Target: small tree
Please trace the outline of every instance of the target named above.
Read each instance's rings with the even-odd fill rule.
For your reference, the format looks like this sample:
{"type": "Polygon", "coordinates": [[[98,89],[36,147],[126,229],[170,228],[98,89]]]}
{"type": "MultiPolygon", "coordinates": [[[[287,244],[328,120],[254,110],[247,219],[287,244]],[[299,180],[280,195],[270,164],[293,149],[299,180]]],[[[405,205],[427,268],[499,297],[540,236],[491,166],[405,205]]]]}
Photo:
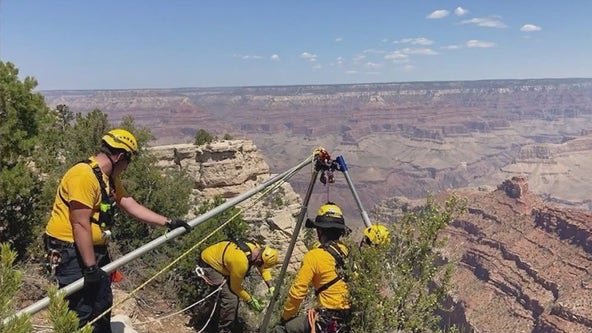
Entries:
{"type": "MultiPolygon", "coordinates": [[[[139,202],[162,215],[179,218],[185,216],[189,210],[189,198],[193,185],[185,169],[168,170],[164,172],[156,165],[158,161],[156,156],[144,148],[153,137],[148,129],[136,126],[132,118],[126,117],[119,126],[132,132],[137,139],[140,147],[140,154],[130,165],[126,172],[122,174],[122,181],[127,191],[139,202]]],[[[145,243],[147,239],[156,237],[152,234],[154,229],[125,214],[120,214],[114,229],[114,235],[123,254],[128,252],[145,243]]],[[[156,235],[160,236],[161,230],[156,235]]]]}
{"type": "Polygon", "coordinates": [[[225,133],[227,134],[224,134],[223,139],[224,140],[232,140],[233,138],[229,133],[225,133]]]}
{"type": "Polygon", "coordinates": [[[53,325],[53,332],[58,333],[68,333],[72,332],[81,333],[91,333],[93,329],[92,325],[87,325],[79,329],[78,330],[79,321],[76,313],[68,309],[68,304],[64,297],[64,293],[59,291],[56,287],[51,287],[48,292],[50,299],[49,307],[50,319],[53,325]]]}
{"type": "Polygon", "coordinates": [[[442,239],[438,238],[438,233],[465,210],[465,204],[455,196],[451,196],[446,201],[443,207],[437,204],[433,198],[429,197],[426,205],[405,214],[398,223],[393,224],[391,232],[392,237],[391,244],[375,247],[364,247],[357,251],[351,251],[351,256],[355,264],[350,287],[353,314],[352,323],[352,332],[389,332],[393,331],[412,332],[440,332],[440,318],[435,311],[444,309],[443,305],[449,286],[452,269],[452,264],[441,265],[438,250],[444,244],[442,239]]]}
{"type": "Polygon", "coordinates": [[[196,134],[195,139],[195,145],[201,145],[209,143],[211,143],[214,139],[213,135],[203,129],[199,129],[196,134]]]}
{"type": "Polygon", "coordinates": [[[32,328],[29,315],[27,314],[18,317],[14,317],[4,323],[5,318],[9,318],[15,311],[15,307],[13,301],[22,284],[22,273],[14,269],[13,265],[16,258],[16,252],[12,251],[8,243],[2,243],[0,246],[0,332],[13,332],[17,333],[24,332],[30,332],[32,328]]]}
{"type": "MultiPolygon", "coordinates": [[[[13,251],[8,243],[2,243],[0,246],[0,332],[23,333],[32,332],[32,327],[30,315],[25,313],[19,316],[13,316],[14,312],[14,304],[12,303],[22,284],[22,272],[13,268],[14,262],[16,258],[16,252],[13,251]]],[[[79,321],[76,314],[68,309],[68,305],[64,298],[64,294],[58,291],[56,287],[52,287],[49,291],[50,302],[49,307],[50,318],[53,325],[53,332],[60,333],[91,333],[93,329],[90,325],[78,330],[79,321]]]]}
{"type": "Polygon", "coordinates": [[[36,221],[35,210],[40,190],[40,181],[33,171],[32,155],[42,133],[41,126],[42,119],[48,111],[41,94],[32,92],[37,85],[35,78],[27,77],[21,82],[18,77],[19,71],[13,64],[0,61],[0,208],[0,242],[9,241],[17,245],[15,249],[20,255],[24,254],[26,245],[32,242],[34,233],[32,229],[36,221]]]}

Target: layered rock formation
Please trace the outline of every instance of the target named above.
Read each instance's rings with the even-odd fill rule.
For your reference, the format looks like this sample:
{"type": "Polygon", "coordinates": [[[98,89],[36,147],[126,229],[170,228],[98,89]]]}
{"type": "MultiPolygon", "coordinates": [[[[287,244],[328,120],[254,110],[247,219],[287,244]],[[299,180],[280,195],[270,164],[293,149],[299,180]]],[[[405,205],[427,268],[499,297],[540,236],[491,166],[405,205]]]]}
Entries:
{"type": "MultiPolygon", "coordinates": [[[[401,196],[424,199],[426,194],[453,188],[496,184],[509,177],[517,175],[528,175],[532,191],[557,203],[589,208],[587,179],[577,184],[580,175],[592,174],[588,169],[592,161],[583,156],[591,150],[556,155],[548,145],[559,145],[586,135],[592,131],[592,79],[541,79],[537,80],[499,80],[262,87],[198,88],[142,90],[78,91],[43,92],[49,105],[66,104],[75,112],[87,112],[97,108],[107,113],[111,121],[116,122],[126,115],[132,115],[138,124],[150,127],[157,138],[157,144],[191,142],[196,131],[201,128],[220,136],[228,132],[234,137],[247,137],[255,142],[264,155],[273,172],[281,172],[297,164],[319,146],[327,148],[332,155],[344,155],[363,204],[368,208],[386,197],[401,196]],[[566,181],[555,182],[556,177],[561,177],[566,181]]],[[[342,203],[350,220],[357,220],[356,204],[342,178],[338,178],[331,198],[342,203]]],[[[291,183],[297,191],[304,192],[309,182],[307,175],[297,174],[291,183]]],[[[315,191],[310,206],[316,206],[327,199],[315,191]]]]}
{"type": "MultiPolygon", "coordinates": [[[[191,198],[196,208],[200,202],[218,197],[232,198],[244,193],[265,181],[271,177],[269,167],[253,142],[245,140],[224,140],[200,146],[189,144],[158,146],[150,148],[151,152],[159,159],[158,165],[162,168],[181,168],[187,171],[193,179],[194,184],[191,198]]],[[[237,207],[243,210],[242,215],[249,226],[248,234],[250,238],[263,242],[279,250],[282,259],[293,232],[296,219],[301,207],[301,199],[293,190],[289,183],[283,181],[281,186],[271,191],[264,191],[240,203],[237,207]]],[[[290,261],[290,268],[295,270],[306,250],[304,243],[300,240],[296,245],[290,261]]],[[[189,218],[195,218],[196,210],[190,212],[189,218]]]]}
{"type": "Polygon", "coordinates": [[[584,211],[566,210],[547,204],[530,192],[526,178],[515,177],[502,183],[493,191],[458,190],[454,192],[468,199],[468,213],[458,219],[443,232],[448,241],[443,253],[447,259],[458,263],[453,279],[452,297],[456,305],[452,320],[463,323],[476,332],[526,332],[539,333],[546,332],[583,333],[592,331],[592,226],[592,213],[584,211]]]}

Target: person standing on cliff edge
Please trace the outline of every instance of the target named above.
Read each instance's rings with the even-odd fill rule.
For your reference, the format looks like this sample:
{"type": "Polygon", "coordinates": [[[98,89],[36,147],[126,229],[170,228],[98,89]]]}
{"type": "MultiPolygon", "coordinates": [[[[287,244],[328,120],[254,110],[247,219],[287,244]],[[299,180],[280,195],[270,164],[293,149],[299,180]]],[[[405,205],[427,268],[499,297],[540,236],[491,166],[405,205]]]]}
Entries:
{"type": "Polygon", "coordinates": [[[123,129],[113,129],[103,136],[99,152],[89,158],[74,165],[65,173],[59,184],[49,220],[45,230],[44,242],[52,272],[60,288],[84,277],[84,285],[82,289],[68,296],[69,308],[77,313],[80,328],[96,319],[93,325],[93,333],[111,333],[110,320],[110,312],[100,318],[95,319],[112,306],[113,300],[110,277],[100,268],[110,262],[106,243],[110,235],[110,229],[113,225],[114,208],[118,207],[129,215],[147,224],[166,227],[172,230],[183,226],[188,232],[192,227],[186,222],[161,215],[140,204],[126,192],[119,178],[120,174],[126,169],[138,153],[138,144],[133,134],[123,129]]]}

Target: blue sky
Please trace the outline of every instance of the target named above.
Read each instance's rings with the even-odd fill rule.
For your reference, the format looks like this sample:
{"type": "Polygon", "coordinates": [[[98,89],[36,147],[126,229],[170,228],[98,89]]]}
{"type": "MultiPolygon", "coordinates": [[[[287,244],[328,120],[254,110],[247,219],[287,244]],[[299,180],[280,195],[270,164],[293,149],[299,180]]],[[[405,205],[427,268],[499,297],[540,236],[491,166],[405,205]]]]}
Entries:
{"type": "Polygon", "coordinates": [[[15,63],[23,77],[27,75],[37,78],[40,90],[69,89],[114,89],[318,84],[533,78],[592,77],[592,0],[547,1],[515,0],[463,1],[377,0],[355,1],[256,1],[105,0],[95,1],[0,0],[0,60],[15,63]]]}

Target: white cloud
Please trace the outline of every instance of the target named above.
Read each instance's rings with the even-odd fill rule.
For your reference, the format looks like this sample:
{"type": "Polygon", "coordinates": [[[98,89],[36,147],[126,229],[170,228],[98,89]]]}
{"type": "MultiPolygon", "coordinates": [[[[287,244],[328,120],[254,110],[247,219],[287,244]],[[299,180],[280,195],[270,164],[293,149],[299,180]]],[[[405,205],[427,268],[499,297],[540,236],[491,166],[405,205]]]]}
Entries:
{"type": "Polygon", "coordinates": [[[365,67],[371,69],[377,69],[382,67],[384,65],[381,63],[368,62],[364,64],[365,67]]]}
{"type": "Polygon", "coordinates": [[[442,47],[442,49],[451,50],[455,50],[460,49],[463,47],[460,45],[449,45],[442,47]]]}
{"type": "Polygon", "coordinates": [[[315,62],[317,59],[317,55],[306,52],[303,52],[300,56],[300,58],[313,62],[315,62]]]}
{"type": "Polygon", "coordinates": [[[355,70],[350,70],[346,71],[346,74],[355,74],[359,73],[355,70]]]}
{"type": "Polygon", "coordinates": [[[524,24],[520,29],[521,31],[526,32],[530,32],[541,31],[542,29],[541,27],[536,25],[530,24],[524,24]]]}
{"type": "Polygon", "coordinates": [[[340,57],[337,57],[336,61],[338,65],[340,65],[344,64],[344,60],[343,57],[339,56],[340,57]]]}
{"type": "Polygon", "coordinates": [[[403,53],[400,51],[393,51],[384,56],[384,59],[387,60],[391,60],[396,63],[402,63],[407,62],[409,61],[409,57],[408,55],[403,53]]]}
{"type": "Polygon", "coordinates": [[[343,38],[341,37],[339,37],[335,39],[335,42],[339,42],[343,41],[343,38]]]}
{"type": "Polygon", "coordinates": [[[427,55],[435,55],[439,54],[435,51],[429,48],[405,48],[401,50],[402,53],[407,54],[427,55]]]}
{"type": "Polygon", "coordinates": [[[323,68],[321,64],[317,64],[313,66],[313,70],[319,70],[323,68]]]}
{"type": "Polygon", "coordinates": [[[256,55],[245,55],[235,54],[234,57],[239,58],[242,60],[258,60],[263,59],[263,57],[256,55]]]}
{"type": "Polygon", "coordinates": [[[466,46],[469,48],[489,48],[497,46],[495,45],[497,44],[493,42],[474,40],[470,40],[466,42],[466,46]]]}
{"type": "Polygon", "coordinates": [[[384,50],[370,49],[366,49],[362,51],[362,53],[379,54],[383,54],[387,52],[384,50]]]}
{"type": "Polygon", "coordinates": [[[280,59],[279,55],[275,54],[274,54],[270,56],[270,60],[275,61],[279,61],[280,59]]]}
{"type": "Polygon", "coordinates": [[[474,18],[470,19],[461,21],[461,24],[474,24],[478,26],[484,27],[497,28],[506,28],[507,26],[500,20],[496,18],[474,18]]]}
{"type": "Polygon", "coordinates": [[[463,16],[467,14],[469,11],[459,6],[460,7],[457,7],[454,11],[455,15],[459,16],[463,16]]]}
{"type": "Polygon", "coordinates": [[[401,43],[409,43],[413,45],[425,45],[423,46],[432,45],[434,42],[432,40],[423,37],[419,37],[415,38],[404,38],[400,40],[392,42],[396,44],[401,43]]]}
{"type": "Polygon", "coordinates": [[[353,61],[355,62],[359,62],[365,60],[366,58],[366,56],[362,54],[360,55],[356,55],[353,57],[353,61]]]}
{"type": "Polygon", "coordinates": [[[440,9],[434,11],[425,17],[428,19],[440,19],[445,17],[449,15],[449,11],[448,10],[440,9]]]}

